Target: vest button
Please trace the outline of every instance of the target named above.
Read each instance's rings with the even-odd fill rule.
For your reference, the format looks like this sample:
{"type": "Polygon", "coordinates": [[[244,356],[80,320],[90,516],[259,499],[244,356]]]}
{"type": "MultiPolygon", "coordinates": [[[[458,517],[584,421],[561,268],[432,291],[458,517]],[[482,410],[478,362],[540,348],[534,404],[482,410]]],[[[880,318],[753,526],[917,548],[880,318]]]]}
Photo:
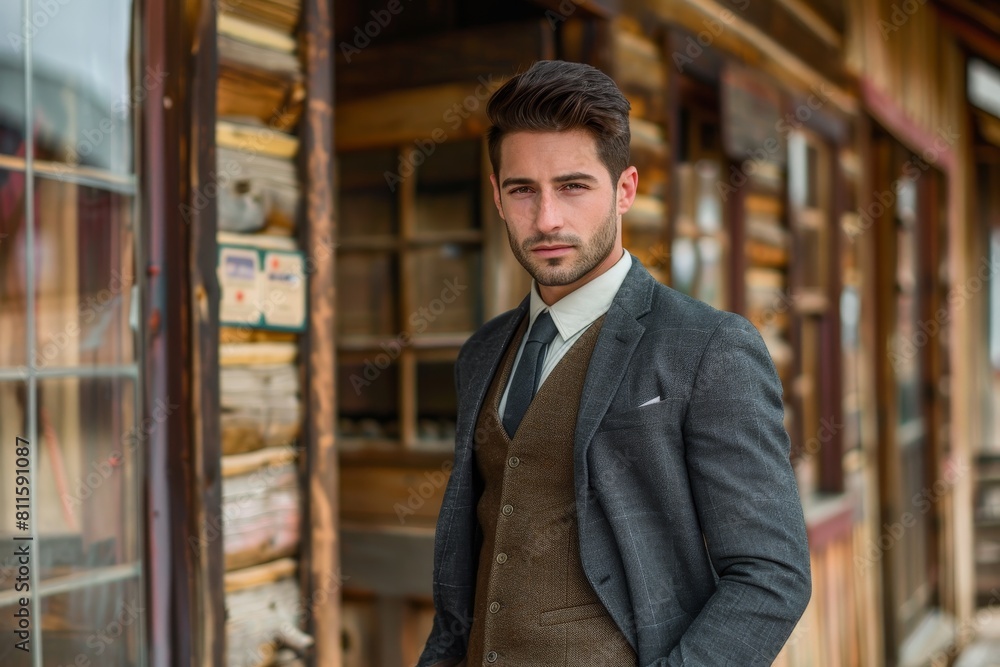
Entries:
{"type": "Polygon", "coordinates": [[[502,564],[506,562],[508,557],[506,553],[500,552],[496,557],[496,562],[502,564]]]}
{"type": "Polygon", "coordinates": [[[494,601],[489,606],[489,611],[492,613],[496,613],[498,612],[500,608],[500,604],[498,602],[494,601]]]}
{"type": "Polygon", "coordinates": [[[486,661],[490,663],[492,663],[496,661],[498,656],[496,652],[495,651],[491,651],[487,653],[486,657],[486,661]]]}
{"type": "Polygon", "coordinates": [[[502,508],[502,513],[506,516],[510,516],[513,512],[514,509],[512,505],[508,504],[505,504],[502,508]]]}
{"type": "Polygon", "coordinates": [[[519,465],[520,461],[518,457],[516,456],[512,456],[508,459],[508,463],[511,468],[515,468],[519,465]]]}

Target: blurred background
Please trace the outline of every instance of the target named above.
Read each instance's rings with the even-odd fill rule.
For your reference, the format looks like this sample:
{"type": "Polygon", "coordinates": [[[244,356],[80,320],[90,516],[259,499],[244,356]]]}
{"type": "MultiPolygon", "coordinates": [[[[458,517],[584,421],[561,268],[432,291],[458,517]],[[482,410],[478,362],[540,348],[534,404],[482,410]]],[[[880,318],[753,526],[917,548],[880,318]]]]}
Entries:
{"type": "Polygon", "coordinates": [[[520,303],[531,281],[513,258],[492,201],[484,139],[486,99],[501,83],[536,60],[557,58],[592,64],[612,76],[631,101],[632,161],[639,170],[639,197],[623,221],[624,244],[662,283],[755,322],[783,380],[787,427],[809,533],[814,587],[810,606],[775,664],[790,667],[1000,665],[1000,12],[993,0],[218,0],[11,0],[0,5],[0,601],[3,666],[169,665],[401,667],[415,664],[430,629],[434,527],[451,466],[455,429],[454,361],[461,343],[486,320],[520,303]],[[31,537],[31,565],[22,570],[14,537],[31,537]],[[30,643],[18,648],[16,612],[30,617],[30,643]],[[29,468],[16,460],[17,437],[28,440],[29,468]]]}

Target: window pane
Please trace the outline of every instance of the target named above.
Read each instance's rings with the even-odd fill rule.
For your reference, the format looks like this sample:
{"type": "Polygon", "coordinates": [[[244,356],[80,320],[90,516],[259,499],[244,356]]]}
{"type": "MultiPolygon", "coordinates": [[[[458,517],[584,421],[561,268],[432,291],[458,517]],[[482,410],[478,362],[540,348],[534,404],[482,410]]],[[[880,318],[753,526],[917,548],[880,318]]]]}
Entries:
{"type": "MultiPolygon", "coordinates": [[[[135,384],[131,379],[66,379],[38,381],[37,439],[30,443],[30,459],[35,481],[32,493],[34,506],[29,522],[37,534],[32,562],[40,584],[32,593],[40,601],[42,614],[33,621],[34,651],[42,649],[44,665],[71,664],[77,654],[87,655],[92,664],[136,664],[140,626],[145,622],[134,615],[143,608],[139,562],[141,554],[139,475],[142,451],[150,434],[171,415],[176,406],[165,404],[137,429],[135,422],[135,384]],[[57,585],[60,590],[47,595],[57,585]]],[[[27,395],[24,383],[0,384],[0,433],[7,444],[17,435],[27,436],[27,395]]],[[[5,475],[0,482],[0,541],[10,544],[15,533],[13,480],[5,475]]],[[[9,609],[14,580],[0,575],[0,606],[9,609]]],[[[0,664],[13,664],[0,657],[0,664]]]]}
{"type": "MultiPolygon", "coordinates": [[[[26,333],[27,329],[26,314],[26,229],[24,223],[26,198],[25,177],[23,173],[0,170],[0,342],[0,368],[23,367],[26,363],[27,356],[26,333]]],[[[0,95],[0,101],[7,96],[0,95]]]]}
{"type": "Polygon", "coordinates": [[[419,310],[409,319],[414,333],[450,333],[474,331],[482,321],[480,300],[476,297],[481,293],[481,253],[477,247],[467,247],[457,244],[445,244],[439,247],[422,248],[410,251],[415,258],[413,279],[416,283],[416,297],[419,310]]]}
{"type": "Polygon", "coordinates": [[[379,440],[400,438],[400,430],[398,421],[400,372],[398,361],[381,348],[369,352],[347,353],[340,356],[337,391],[339,412],[338,430],[341,437],[379,440]]]}
{"type": "MultiPolygon", "coordinates": [[[[106,567],[135,561],[140,554],[140,541],[136,528],[138,502],[137,481],[138,462],[150,434],[167,420],[177,407],[171,404],[161,405],[138,429],[135,423],[134,381],[122,378],[79,379],[42,380],[38,384],[38,439],[34,449],[37,493],[36,523],[39,533],[46,535],[68,535],[79,542],[84,562],[75,564],[82,567],[106,567]]],[[[43,569],[41,575],[43,579],[61,574],[43,569]]]]}
{"type": "Polygon", "coordinates": [[[19,1],[0,2],[0,24],[6,28],[4,38],[0,40],[0,120],[0,154],[25,156],[25,149],[23,142],[25,134],[25,78],[24,74],[25,32],[23,25],[23,3],[19,1]]]}
{"type": "Polygon", "coordinates": [[[37,310],[35,366],[39,368],[80,365],[129,363],[136,358],[129,318],[135,281],[133,213],[133,201],[130,197],[79,185],[40,178],[36,180],[36,280],[37,310]]]}
{"type": "Polygon", "coordinates": [[[449,447],[454,446],[457,399],[454,386],[454,371],[455,365],[453,361],[429,361],[418,361],[417,372],[417,404],[418,436],[420,440],[449,447]]]}
{"type": "Polygon", "coordinates": [[[398,332],[397,321],[397,262],[394,254],[378,252],[344,252],[339,254],[337,261],[337,284],[342,286],[337,292],[338,327],[340,335],[371,335],[394,336],[398,332]]]}
{"type": "Polygon", "coordinates": [[[398,170],[398,154],[394,149],[343,153],[339,155],[340,196],[339,200],[340,214],[338,219],[340,239],[347,240],[358,237],[387,236],[398,233],[397,218],[398,183],[393,182],[392,177],[398,170]]]}
{"type": "MultiPolygon", "coordinates": [[[[74,665],[140,665],[141,639],[141,627],[146,621],[140,581],[133,578],[126,578],[64,593],[43,597],[41,601],[42,620],[32,620],[31,654],[13,648],[14,641],[4,641],[0,647],[0,663],[7,667],[31,667],[34,653],[42,651],[42,664],[46,667],[58,667],[74,665]]],[[[59,558],[69,552],[58,553],[49,542],[49,548],[44,548],[47,543],[41,543],[44,547],[41,556],[35,563],[44,562],[59,563],[59,558]]],[[[9,605],[0,606],[0,615],[8,619],[19,608],[9,605]]]]}
{"type": "Polygon", "coordinates": [[[32,43],[33,115],[38,146],[37,157],[124,173],[133,172],[132,121],[136,106],[155,88],[162,85],[166,73],[150,71],[136,74],[134,84],[129,64],[131,36],[132,4],[130,0],[93,0],[85,3],[67,2],[34,3],[32,20],[36,27],[32,43]]]}
{"type": "Polygon", "coordinates": [[[480,172],[480,144],[479,140],[441,144],[435,151],[417,170],[417,190],[415,212],[417,233],[449,232],[473,229],[480,227],[479,198],[481,184],[477,177],[480,172]]]}

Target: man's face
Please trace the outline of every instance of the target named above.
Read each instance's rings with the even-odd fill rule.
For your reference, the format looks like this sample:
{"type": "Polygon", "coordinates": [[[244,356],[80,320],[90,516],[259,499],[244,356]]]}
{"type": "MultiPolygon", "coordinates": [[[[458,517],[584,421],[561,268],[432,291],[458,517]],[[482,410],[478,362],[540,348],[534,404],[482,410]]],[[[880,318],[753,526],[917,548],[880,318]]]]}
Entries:
{"type": "Polygon", "coordinates": [[[621,258],[621,215],[629,209],[635,197],[638,172],[630,166],[614,182],[598,156],[596,141],[588,131],[577,129],[563,132],[517,132],[506,136],[501,143],[500,174],[491,175],[496,205],[506,224],[512,251],[517,259],[537,282],[542,298],[550,304],[603,273],[621,258]]]}

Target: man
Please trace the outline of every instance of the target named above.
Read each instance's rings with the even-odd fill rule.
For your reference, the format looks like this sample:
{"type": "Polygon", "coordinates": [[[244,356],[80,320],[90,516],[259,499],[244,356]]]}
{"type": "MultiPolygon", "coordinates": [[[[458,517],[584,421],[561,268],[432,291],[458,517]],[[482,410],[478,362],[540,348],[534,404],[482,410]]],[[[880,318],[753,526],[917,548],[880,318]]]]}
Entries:
{"type": "Polygon", "coordinates": [[[658,283],[621,244],[621,218],[635,199],[638,175],[629,162],[629,104],[610,78],[590,66],[546,60],[510,80],[493,95],[487,107],[494,201],[507,227],[512,252],[533,278],[531,291],[517,308],[488,321],[462,347],[456,365],[458,416],[455,461],[437,524],[433,584],[436,616],[418,666],[486,665],[677,666],[770,665],[804,610],[812,588],[805,528],[784,429],[780,382],[761,336],[745,318],[716,310],[658,283]]]}

